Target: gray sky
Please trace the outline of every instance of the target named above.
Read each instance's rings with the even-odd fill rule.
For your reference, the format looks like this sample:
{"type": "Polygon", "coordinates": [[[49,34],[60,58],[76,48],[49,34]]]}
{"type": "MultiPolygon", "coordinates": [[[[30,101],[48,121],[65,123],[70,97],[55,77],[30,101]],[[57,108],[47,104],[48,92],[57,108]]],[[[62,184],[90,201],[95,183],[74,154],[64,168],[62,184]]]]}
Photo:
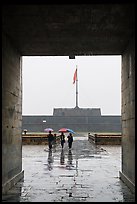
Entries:
{"type": "Polygon", "coordinates": [[[121,56],[78,56],[77,55],[75,59],[71,59],[67,56],[54,56],[46,57],[41,56],[39,57],[23,57],[22,75],[23,83],[23,98],[22,111],[23,115],[53,115],[53,108],[74,108],[76,104],[75,97],[76,99],[76,84],[77,83],[73,84],[73,78],[75,70],[77,64],[78,70],[78,106],[81,108],[101,108],[101,115],[121,115],[121,56]]]}

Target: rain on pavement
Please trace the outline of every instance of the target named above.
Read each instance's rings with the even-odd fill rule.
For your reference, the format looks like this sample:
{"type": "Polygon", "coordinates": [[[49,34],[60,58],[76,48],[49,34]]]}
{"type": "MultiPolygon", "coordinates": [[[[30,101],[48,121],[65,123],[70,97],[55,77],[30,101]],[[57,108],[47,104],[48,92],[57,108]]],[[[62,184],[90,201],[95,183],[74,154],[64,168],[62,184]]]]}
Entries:
{"type": "Polygon", "coordinates": [[[68,147],[67,140],[63,150],[62,149],[60,143],[55,144],[50,152],[47,145],[22,145],[22,159],[24,174],[24,180],[17,183],[13,188],[9,190],[8,194],[3,196],[3,202],[135,202],[135,195],[131,193],[129,189],[119,178],[119,171],[121,171],[121,145],[96,145],[93,143],[88,141],[88,137],[82,134],[74,135],[74,140],[70,151],[68,147]]]}

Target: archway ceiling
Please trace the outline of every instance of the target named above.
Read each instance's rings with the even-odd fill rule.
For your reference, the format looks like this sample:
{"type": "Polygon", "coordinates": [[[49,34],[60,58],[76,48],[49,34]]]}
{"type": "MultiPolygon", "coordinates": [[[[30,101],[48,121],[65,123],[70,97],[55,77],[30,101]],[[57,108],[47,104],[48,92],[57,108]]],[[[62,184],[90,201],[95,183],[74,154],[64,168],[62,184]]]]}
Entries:
{"type": "Polygon", "coordinates": [[[9,38],[17,48],[22,56],[34,56],[47,55],[51,56],[58,55],[58,56],[65,55],[99,55],[122,54],[127,45],[128,41],[134,33],[135,24],[134,9],[134,4],[97,4],[61,5],[51,5],[7,5],[3,6],[2,30],[9,38]]]}

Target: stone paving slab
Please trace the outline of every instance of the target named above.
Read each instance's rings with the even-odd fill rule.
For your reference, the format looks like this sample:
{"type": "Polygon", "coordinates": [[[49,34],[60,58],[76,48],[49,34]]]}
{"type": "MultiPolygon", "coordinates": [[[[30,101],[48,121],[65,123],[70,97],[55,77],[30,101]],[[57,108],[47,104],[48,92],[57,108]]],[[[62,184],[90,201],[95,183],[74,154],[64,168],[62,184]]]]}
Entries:
{"type": "Polygon", "coordinates": [[[121,145],[112,145],[102,146],[93,144],[89,142],[87,137],[74,137],[73,147],[70,151],[67,146],[67,141],[65,145],[63,152],[60,144],[56,144],[53,148],[51,152],[48,150],[48,146],[42,145],[23,145],[22,150],[23,156],[22,160],[23,164],[24,176],[24,180],[19,182],[11,189],[9,191],[7,195],[3,195],[2,202],[135,202],[135,196],[123,182],[119,178],[119,172],[121,169],[121,145]]]}

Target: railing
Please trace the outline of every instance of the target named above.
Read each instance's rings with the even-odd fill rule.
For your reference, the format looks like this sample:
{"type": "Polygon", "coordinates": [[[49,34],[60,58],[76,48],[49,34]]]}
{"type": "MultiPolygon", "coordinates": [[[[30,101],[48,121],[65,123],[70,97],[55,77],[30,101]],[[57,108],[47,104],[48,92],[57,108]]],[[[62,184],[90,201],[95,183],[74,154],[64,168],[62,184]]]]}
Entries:
{"type": "Polygon", "coordinates": [[[90,141],[91,141],[96,144],[101,144],[101,145],[105,144],[103,145],[110,144],[114,144],[118,145],[121,144],[121,140],[122,136],[121,138],[121,133],[99,133],[93,134],[94,133],[88,135],[89,142],[90,141]]]}

